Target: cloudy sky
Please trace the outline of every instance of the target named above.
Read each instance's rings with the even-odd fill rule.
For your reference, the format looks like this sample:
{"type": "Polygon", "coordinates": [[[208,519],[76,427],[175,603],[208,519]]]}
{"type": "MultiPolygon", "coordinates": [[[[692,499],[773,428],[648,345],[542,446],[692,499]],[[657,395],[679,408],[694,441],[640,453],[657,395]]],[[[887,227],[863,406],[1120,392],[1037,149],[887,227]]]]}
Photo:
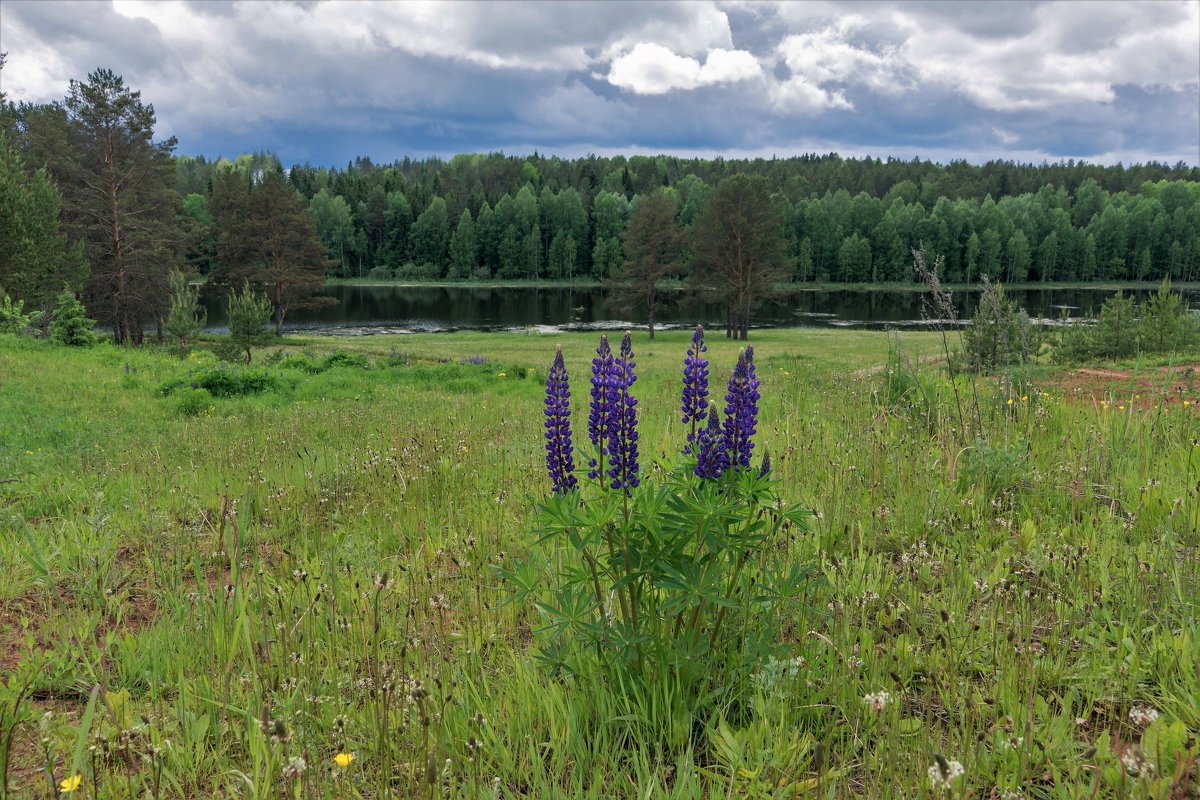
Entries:
{"type": "Polygon", "coordinates": [[[121,0],[87,2],[4,0],[0,5],[0,49],[9,53],[0,81],[12,100],[48,101],[64,96],[68,82],[101,65],[113,68],[157,108],[161,134],[178,136],[181,152],[230,155],[269,147],[287,163],[342,164],[359,154],[378,161],[470,151],[541,152],[568,156],[625,152],[744,156],[836,151],[845,155],[1022,160],[1159,161],[1200,163],[1200,0],[1157,2],[685,2],[316,2],[121,0]]]}

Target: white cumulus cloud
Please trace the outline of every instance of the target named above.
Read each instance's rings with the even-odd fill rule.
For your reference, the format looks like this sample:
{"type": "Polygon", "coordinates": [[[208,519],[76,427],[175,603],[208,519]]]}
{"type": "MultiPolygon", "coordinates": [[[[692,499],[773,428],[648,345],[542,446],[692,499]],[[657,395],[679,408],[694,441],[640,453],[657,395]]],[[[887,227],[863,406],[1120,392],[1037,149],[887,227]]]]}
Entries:
{"type": "Polygon", "coordinates": [[[655,42],[639,42],[628,52],[614,59],[606,78],[612,85],[643,95],[656,95],[678,90],[692,90],[702,86],[737,82],[762,76],[762,69],[755,57],[746,51],[717,48],[708,53],[703,64],[697,58],[679,55],[669,48],[655,42]]]}

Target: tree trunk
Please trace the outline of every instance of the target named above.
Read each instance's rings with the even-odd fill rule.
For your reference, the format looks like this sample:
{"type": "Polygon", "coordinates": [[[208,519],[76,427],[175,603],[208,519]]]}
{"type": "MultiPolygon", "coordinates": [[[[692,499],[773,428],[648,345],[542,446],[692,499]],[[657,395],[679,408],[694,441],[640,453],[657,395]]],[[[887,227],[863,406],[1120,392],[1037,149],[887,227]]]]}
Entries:
{"type": "Polygon", "coordinates": [[[654,291],[652,287],[648,294],[647,301],[647,313],[648,321],[649,337],[652,341],[655,335],[654,322],[654,291]]]}

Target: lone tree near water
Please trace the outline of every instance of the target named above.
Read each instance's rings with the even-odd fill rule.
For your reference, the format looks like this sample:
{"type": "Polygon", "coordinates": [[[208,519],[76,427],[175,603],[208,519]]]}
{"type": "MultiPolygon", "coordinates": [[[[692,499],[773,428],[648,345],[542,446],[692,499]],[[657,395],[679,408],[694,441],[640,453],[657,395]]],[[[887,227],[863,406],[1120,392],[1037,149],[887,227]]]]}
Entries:
{"type": "Polygon", "coordinates": [[[286,315],[293,310],[318,307],[335,301],[331,298],[318,296],[327,274],[336,264],[330,259],[302,198],[280,172],[268,171],[257,184],[247,184],[235,176],[227,176],[214,187],[216,221],[225,231],[220,248],[220,262],[210,279],[214,284],[238,287],[247,284],[265,294],[273,309],[272,318],[277,336],[281,334],[286,315]]]}
{"type": "Polygon", "coordinates": [[[684,236],[676,221],[678,206],[673,194],[661,189],[640,199],[627,226],[624,236],[624,250],[626,259],[614,285],[615,294],[618,304],[626,308],[645,308],[650,339],[654,337],[654,320],[658,282],[664,278],[678,274],[685,268],[682,258],[684,247],[684,236]]]}
{"type": "Polygon", "coordinates": [[[730,338],[747,339],[752,312],[768,293],[772,284],[787,277],[789,269],[781,215],[770,193],[767,179],[737,174],[724,180],[711,192],[703,209],[692,228],[693,278],[701,289],[719,293],[727,308],[726,336],[730,338]]]}

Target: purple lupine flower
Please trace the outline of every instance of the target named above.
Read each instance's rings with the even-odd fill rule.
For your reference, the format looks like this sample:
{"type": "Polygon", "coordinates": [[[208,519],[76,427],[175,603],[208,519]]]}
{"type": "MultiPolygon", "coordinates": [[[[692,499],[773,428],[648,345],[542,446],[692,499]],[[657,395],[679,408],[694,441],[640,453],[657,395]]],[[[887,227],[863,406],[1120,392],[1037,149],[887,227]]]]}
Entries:
{"type": "Polygon", "coordinates": [[[697,465],[694,471],[696,475],[702,478],[713,479],[719,478],[728,469],[729,463],[728,453],[726,449],[718,415],[714,412],[707,416],[707,426],[699,431],[697,435],[697,465]]]}
{"type": "Polygon", "coordinates": [[[684,452],[690,453],[697,437],[697,430],[703,423],[708,414],[709,401],[708,396],[708,361],[703,356],[707,349],[704,343],[702,326],[697,325],[684,362],[682,400],[683,423],[691,426],[687,438],[688,444],[684,452]]]}
{"type": "Polygon", "coordinates": [[[753,359],[753,347],[747,347],[740,355],[730,380],[725,398],[726,404],[723,437],[731,468],[749,468],[751,451],[754,447],[753,437],[756,432],[757,418],[757,402],[760,397],[753,359]]]}
{"type": "Polygon", "coordinates": [[[638,439],[636,409],[637,401],[629,391],[636,379],[631,336],[627,332],[623,337],[619,357],[615,360],[614,385],[616,400],[613,410],[608,442],[608,453],[610,460],[608,474],[611,479],[611,488],[628,491],[639,486],[638,469],[638,439]]]}
{"type": "Polygon", "coordinates": [[[568,377],[560,345],[557,351],[546,382],[545,415],[546,460],[548,472],[555,494],[565,494],[577,486],[577,479],[573,473],[574,469],[572,439],[570,423],[570,394],[568,377]]]}
{"type": "Polygon", "coordinates": [[[618,399],[616,365],[606,334],[602,334],[596,351],[597,355],[592,361],[591,396],[588,424],[589,440],[596,450],[599,461],[595,458],[589,459],[589,478],[600,478],[604,469],[603,461],[611,430],[614,424],[615,409],[618,399]]]}

